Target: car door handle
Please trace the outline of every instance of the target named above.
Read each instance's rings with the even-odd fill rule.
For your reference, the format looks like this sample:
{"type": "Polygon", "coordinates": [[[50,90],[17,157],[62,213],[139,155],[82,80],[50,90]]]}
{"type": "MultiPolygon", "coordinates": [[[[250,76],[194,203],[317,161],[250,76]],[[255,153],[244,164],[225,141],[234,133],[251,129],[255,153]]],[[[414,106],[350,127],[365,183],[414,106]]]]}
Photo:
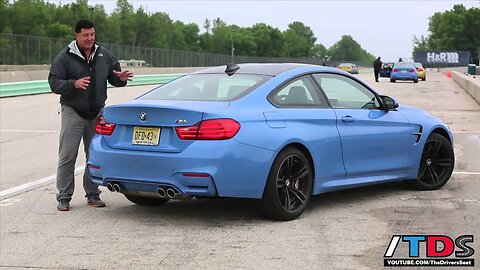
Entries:
{"type": "Polygon", "coordinates": [[[341,117],[342,122],[349,123],[351,123],[355,121],[356,119],[353,117],[348,115],[346,116],[341,117]]]}

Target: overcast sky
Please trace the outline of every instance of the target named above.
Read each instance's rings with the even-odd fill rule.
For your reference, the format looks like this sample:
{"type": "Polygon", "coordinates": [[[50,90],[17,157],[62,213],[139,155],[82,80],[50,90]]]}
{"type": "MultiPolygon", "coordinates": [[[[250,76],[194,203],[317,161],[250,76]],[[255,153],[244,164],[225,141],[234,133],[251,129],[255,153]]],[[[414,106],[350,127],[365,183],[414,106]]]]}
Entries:
{"type": "MultiPolygon", "coordinates": [[[[295,21],[300,21],[311,28],[318,42],[328,48],[340,39],[343,34],[351,35],[365,50],[376,56],[381,56],[383,60],[395,60],[400,57],[406,57],[411,56],[413,45],[413,36],[428,35],[428,27],[429,17],[436,12],[443,12],[452,9],[455,4],[462,4],[468,8],[480,6],[480,0],[461,1],[433,0],[416,0],[390,1],[386,0],[368,1],[359,0],[355,1],[323,1],[319,0],[301,1],[264,0],[234,1],[217,0],[211,1],[183,1],[133,0],[131,1],[135,10],[141,6],[149,13],[162,12],[168,13],[171,19],[181,21],[185,23],[196,23],[203,32],[203,22],[207,19],[220,18],[228,24],[235,24],[242,27],[248,27],[258,23],[265,23],[282,31],[286,30],[289,24],[295,21]]],[[[89,0],[89,5],[103,4],[108,14],[115,10],[116,0],[89,0]]],[[[50,0],[50,2],[66,4],[72,2],[68,0],[50,0]]]]}

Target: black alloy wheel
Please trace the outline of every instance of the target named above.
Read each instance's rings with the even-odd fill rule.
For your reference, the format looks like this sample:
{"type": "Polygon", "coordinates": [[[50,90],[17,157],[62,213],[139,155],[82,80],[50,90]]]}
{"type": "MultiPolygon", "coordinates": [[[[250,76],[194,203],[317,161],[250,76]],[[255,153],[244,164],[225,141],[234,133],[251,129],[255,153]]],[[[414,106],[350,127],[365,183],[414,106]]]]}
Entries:
{"type": "Polygon", "coordinates": [[[276,158],[271,168],[260,206],[263,213],[266,217],[276,220],[281,220],[285,221],[295,219],[303,213],[312,195],[313,181],[313,176],[310,164],[303,152],[295,148],[285,148],[276,158]]]}
{"type": "Polygon", "coordinates": [[[147,197],[134,195],[128,194],[124,194],[124,195],[129,201],[138,205],[147,206],[159,206],[164,204],[168,202],[170,200],[168,199],[163,198],[147,197]]]}
{"type": "Polygon", "coordinates": [[[407,181],[415,188],[421,190],[433,190],[438,189],[445,185],[450,178],[454,168],[455,159],[453,149],[451,143],[443,136],[434,133],[428,138],[423,150],[418,173],[417,179],[413,181],[407,181]]]}

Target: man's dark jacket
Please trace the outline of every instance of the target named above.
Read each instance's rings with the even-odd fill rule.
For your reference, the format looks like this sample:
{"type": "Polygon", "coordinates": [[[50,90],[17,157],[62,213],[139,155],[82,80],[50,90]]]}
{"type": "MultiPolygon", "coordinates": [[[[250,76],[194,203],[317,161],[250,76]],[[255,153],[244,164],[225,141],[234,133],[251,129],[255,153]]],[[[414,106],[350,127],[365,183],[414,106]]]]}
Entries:
{"type": "Polygon", "coordinates": [[[375,59],[373,63],[374,70],[376,71],[380,71],[382,67],[382,63],[380,59],[375,59]]]}
{"type": "Polygon", "coordinates": [[[62,51],[54,60],[51,66],[48,80],[50,85],[51,91],[62,96],[60,98],[60,103],[71,107],[82,117],[86,119],[94,119],[104,106],[107,98],[107,80],[111,85],[118,86],[124,86],[128,83],[119,79],[113,72],[114,70],[121,71],[118,60],[106,49],[96,44],[90,62],[85,59],[85,55],[81,53],[76,44],[76,41],[72,41],[69,46],[62,51]],[[80,89],[76,89],[74,85],[76,80],[90,75],[90,83],[86,90],[80,89]]]}

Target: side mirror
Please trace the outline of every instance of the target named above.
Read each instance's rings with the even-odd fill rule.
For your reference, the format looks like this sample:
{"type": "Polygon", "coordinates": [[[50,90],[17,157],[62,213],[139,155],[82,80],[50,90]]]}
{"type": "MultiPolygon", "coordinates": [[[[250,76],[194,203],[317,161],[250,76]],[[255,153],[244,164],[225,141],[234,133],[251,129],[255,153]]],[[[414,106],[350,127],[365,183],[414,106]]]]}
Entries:
{"type": "Polygon", "coordinates": [[[389,111],[398,108],[399,106],[398,102],[393,98],[388,96],[382,96],[384,95],[380,96],[382,100],[383,106],[384,109],[389,111]]]}

